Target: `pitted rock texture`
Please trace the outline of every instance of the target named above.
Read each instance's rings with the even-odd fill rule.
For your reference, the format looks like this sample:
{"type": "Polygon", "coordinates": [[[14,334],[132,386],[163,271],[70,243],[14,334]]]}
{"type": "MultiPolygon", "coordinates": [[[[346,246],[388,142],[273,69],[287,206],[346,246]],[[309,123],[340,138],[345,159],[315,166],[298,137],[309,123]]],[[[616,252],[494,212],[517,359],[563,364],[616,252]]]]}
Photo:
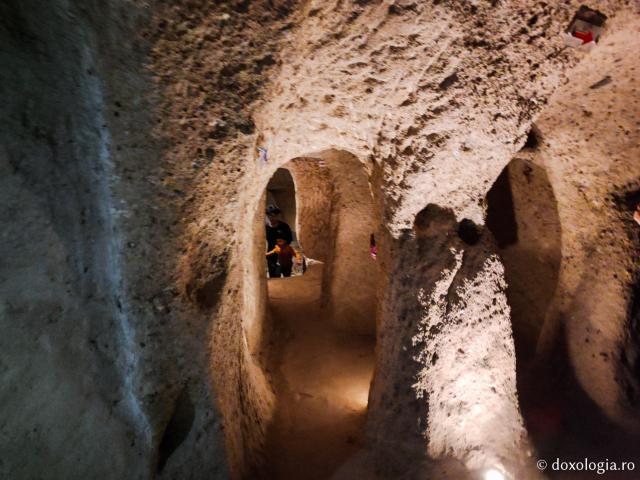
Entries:
{"type": "MultiPolygon", "coordinates": [[[[531,118],[540,112],[554,88],[563,81],[565,67],[575,63],[578,55],[563,47],[559,35],[575,11],[574,5],[531,2],[463,2],[453,5],[407,2],[373,2],[364,6],[321,2],[307,6],[307,17],[281,55],[288,59],[275,81],[273,97],[258,116],[258,124],[272,153],[286,159],[329,147],[345,149],[364,159],[372,157],[383,166],[389,225],[394,232],[411,226],[412,219],[428,202],[453,208],[458,219],[467,217],[482,224],[484,196],[499,172],[525,141],[531,118]],[[404,191],[413,191],[420,202],[403,198],[404,191]]],[[[621,3],[601,3],[604,10],[615,11],[621,3]]]]}
{"type": "MultiPolygon", "coordinates": [[[[421,332],[422,303],[456,259],[450,248],[465,252],[455,285],[474,280],[488,261],[494,274],[484,287],[504,302],[504,287],[495,255],[501,248],[484,225],[488,192],[505,167],[528,162],[549,178],[531,197],[554,191],[561,242],[550,230],[540,237],[556,243],[537,265],[553,261],[555,291],[542,293],[545,318],[510,319],[519,322],[532,364],[556,358],[576,391],[562,392],[567,412],[575,405],[560,443],[598,450],[598,428],[634,446],[638,430],[637,234],[628,218],[638,193],[637,8],[622,0],[593,1],[610,19],[600,44],[591,53],[565,48],[560,36],[580,2],[494,1],[233,1],[212,3],[206,0],[49,2],[8,0],[0,6],[1,79],[0,146],[2,245],[0,259],[0,318],[4,331],[0,359],[3,420],[0,424],[1,476],[9,478],[257,478],[264,463],[264,440],[277,401],[265,365],[270,333],[264,273],[264,189],[275,170],[293,159],[316,158],[329,151],[356,158],[368,178],[380,250],[373,311],[377,334],[376,370],[369,403],[366,448],[341,471],[347,477],[457,478],[496,459],[511,473],[528,468],[522,451],[480,435],[467,445],[438,418],[439,392],[428,389],[420,399],[413,387],[425,365],[411,340],[421,332]],[[471,246],[458,236],[463,218],[473,222],[480,238],[471,246]],[[534,120],[540,134],[538,145],[521,151],[534,120]],[[268,161],[260,160],[256,147],[267,148],[268,161]],[[454,459],[435,458],[449,447],[454,459]]],[[[523,378],[503,312],[463,320],[500,326],[500,344],[491,360],[504,359],[492,408],[503,405],[511,420],[504,430],[525,450],[513,377],[523,378]]],[[[532,228],[548,228],[542,221],[527,222],[520,190],[515,195],[516,220],[532,228]]],[[[462,301],[451,299],[445,320],[454,321],[462,301]]],[[[514,249],[533,245],[536,256],[545,249],[529,237],[514,249]]],[[[447,341],[445,337],[426,344],[430,356],[447,341]]],[[[506,280],[517,273],[505,252],[506,280]]],[[[524,425],[533,432],[535,416],[524,411],[524,425]]],[[[535,432],[536,449],[548,438],[535,432]]],[[[527,409],[540,399],[527,393],[527,409]]]]}

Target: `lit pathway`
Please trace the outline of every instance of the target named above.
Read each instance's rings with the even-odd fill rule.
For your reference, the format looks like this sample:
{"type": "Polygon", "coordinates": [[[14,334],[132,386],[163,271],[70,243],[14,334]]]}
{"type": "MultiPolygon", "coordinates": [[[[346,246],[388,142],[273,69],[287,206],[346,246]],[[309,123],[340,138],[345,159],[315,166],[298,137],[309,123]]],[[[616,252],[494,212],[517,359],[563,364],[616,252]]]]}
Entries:
{"type": "Polygon", "coordinates": [[[268,283],[271,318],[276,334],[270,368],[278,401],[275,419],[268,435],[267,461],[273,480],[312,480],[329,478],[333,472],[362,446],[367,398],[374,360],[374,338],[346,334],[335,329],[321,317],[319,306],[322,265],[311,265],[305,276],[283,279],[271,279],[268,283]]]}

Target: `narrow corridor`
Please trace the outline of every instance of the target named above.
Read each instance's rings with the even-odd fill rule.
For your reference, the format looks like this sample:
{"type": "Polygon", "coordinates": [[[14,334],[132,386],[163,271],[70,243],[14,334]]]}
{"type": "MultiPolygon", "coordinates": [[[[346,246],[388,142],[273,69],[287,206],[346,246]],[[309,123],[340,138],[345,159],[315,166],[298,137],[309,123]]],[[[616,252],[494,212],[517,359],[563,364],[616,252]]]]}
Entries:
{"type": "Polygon", "coordinates": [[[320,298],[323,264],[312,264],[304,276],[269,280],[268,286],[271,320],[276,331],[270,365],[277,400],[276,415],[268,433],[267,446],[267,463],[270,468],[270,478],[281,480],[312,480],[327,479],[347,460],[362,447],[369,386],[373,371],[375,338],[341,332],[326,321],[320,309],[320,298]]]}

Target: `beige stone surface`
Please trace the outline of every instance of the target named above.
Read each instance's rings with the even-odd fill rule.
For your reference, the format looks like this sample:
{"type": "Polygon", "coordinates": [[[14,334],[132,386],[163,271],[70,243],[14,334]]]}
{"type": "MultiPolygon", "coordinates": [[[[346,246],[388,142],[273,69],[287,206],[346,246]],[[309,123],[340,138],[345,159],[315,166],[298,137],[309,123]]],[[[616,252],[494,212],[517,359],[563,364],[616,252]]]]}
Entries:
{"type": "Polygon", "coordinates": [[[638,64],[639,11],[631,1],[605,0],[591,2],[610,17],[600,43],[589,52],[564,47],[562,33],[581,2],[495,1],[231,1],[179,0],[167,2],[7,0],[0,7],[0,219],[3,229],[0,251],[0,478],[261,478],[270,460],[265,454],[266,437],[283,397],[268,368],[274,331],[263,262],[265,186],[277,168],[290,164],[298,193],[300,239],[327,267],[322,286],[331,320],[349,316],[353,330],[376,331],[375,367],[361,449],[336,471],[336,478],[462,478],[490,467],[503,469],[508,478],[531,478],[536,452],[599,455],[619,451],[632,456],[638,433],[638,231],[632,217],[639,193],[638,64]],[[519,241],[502,248],[496,231],[484,227],[490,190],[507,165],[519,241]],[[481,237],[476,243],[461,239],[459,221],[473,220],[481,237]],[[377,264],[368,258],[368,234],[375,232],[381,248],[377,264]],[[344,207],[335,218],[321,218],[328,197],[344,207]],[[521,151],[534,121],[540,138],[537,148],[521,151]],[[327,161],[326,173],[295,165],[318,157],[327,161]],[[551,363],[556,384],[532,381],[551,363]],[[326,245],[336,241],[345,255],[334,259],[326,245]],[[268,161],[260,161],[256,147],[268,148],[268,161]],[[329,243],[321,234],[329,226],[329,243]]]}

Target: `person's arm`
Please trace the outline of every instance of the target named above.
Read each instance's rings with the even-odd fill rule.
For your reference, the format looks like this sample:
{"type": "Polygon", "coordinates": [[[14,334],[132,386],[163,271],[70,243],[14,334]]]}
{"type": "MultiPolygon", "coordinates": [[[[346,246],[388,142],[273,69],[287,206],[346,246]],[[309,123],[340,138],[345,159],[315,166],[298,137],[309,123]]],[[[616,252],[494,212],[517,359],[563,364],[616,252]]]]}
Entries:
{"type": "Polygon", "coordinates": [[[298,251],[296,251],[293,247],[289,246],[289,247],[291,250],[291,251],[295,257],[297,263],[301,263],[302,259],[301,256],[298,251]]]}
{"type": "Polygon", "coordinates": [[[266,256],[269,256],[275,253],[279,253],[280,250],[278,246],[275,247],[275,248],[270,251],[269,250],[266,254],[266,256]]]}

